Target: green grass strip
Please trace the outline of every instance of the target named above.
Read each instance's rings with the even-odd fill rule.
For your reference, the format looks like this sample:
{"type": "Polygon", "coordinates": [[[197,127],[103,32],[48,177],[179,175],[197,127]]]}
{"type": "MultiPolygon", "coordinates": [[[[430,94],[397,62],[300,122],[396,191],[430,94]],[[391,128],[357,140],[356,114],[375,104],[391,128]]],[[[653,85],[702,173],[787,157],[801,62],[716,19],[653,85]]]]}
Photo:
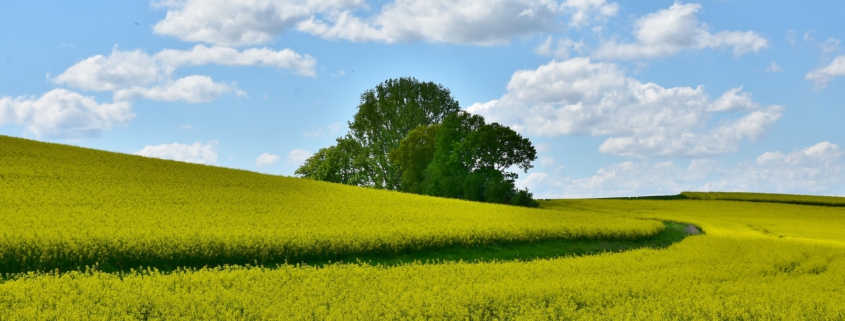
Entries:
{"type": "Polygon", "coordinates": [[[337,262],[356,263],[366,263],[372,265],[399,265],[418,261],[434,263],[441,262],[478,262],[547,259],[561,257],[590,255],[607,252],[619,252],[641,248],[651,248],[658,249],[667,247],[682,240],[689,235],[685,230],[689,224],[670,222],[664,222],[665,226],[663,231],[651,237],[632,240],[552,240],[533,242],[526,242],[470,247],[459,246],[418,251],[391,256],[377,255],[351,256],[337,260],[313,260],[301,262],[310,265],[320,266],[337,262]]]}
{"type": "MultiPolygon", "coordinates": [[[[682,240],[689,235],[685,230],[689,224],[670,222],[664,222],[665,226],[663,231],[653,236],[634,240],[548,240],[544,241],[498,244],[471,247],[459,246],[422,250],[392,255],[377,254],[367,255],[352,255],[340,257],[308,259],[295,262],[266,262],[262,264],[232,264],[236,265],[258,265],[273,269],[280,264],[300,264],[318,266],[340,263],[350,263],[392,266],[416,262],[439,263],[464,261],[469,262],[509,261],[517,260],[524,261],[540,259],[589,255],[608,252],[618,252],[641,248],[651,248],[658,249],[667,247],[682,240]]],[[[57,272],[96,270],[111,273],[125,273],[135,270],[154,269],[167,274],[179,269],[198,269],[209,265],[199,265],[175,266],[161,261],[131,269],[118,269],[112,266],[80,267],[73,269],[61,270],[57,272]]],[[[13,279],[18,273],[0,273],[0,280],[13,279]]]]}

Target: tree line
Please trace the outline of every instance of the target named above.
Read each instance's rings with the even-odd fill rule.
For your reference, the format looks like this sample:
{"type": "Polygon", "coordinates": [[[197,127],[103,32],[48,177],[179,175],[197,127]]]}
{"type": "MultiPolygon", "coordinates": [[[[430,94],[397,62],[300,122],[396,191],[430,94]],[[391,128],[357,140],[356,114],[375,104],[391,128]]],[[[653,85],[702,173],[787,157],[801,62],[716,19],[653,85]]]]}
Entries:
{"type": "Polygon", "coordinates": [[[495,123],[486,123],[483,117],[461,110],[448,89],[432,82],[422,82],[409,77],[387,80],[362,94],[357,112],[349,124],[349,131],[345,136],[337,138],[335,145],[321,149],[309,158],[294,172],[297,176],[310,179],[436,196],[485,202],[535,207],[537,203],[528,189],[516,189],[514,182],[519,174],[507,171],[513,166],[527,172],[536,158],[536,151],[530,141],[508,127],[495,123]]]}

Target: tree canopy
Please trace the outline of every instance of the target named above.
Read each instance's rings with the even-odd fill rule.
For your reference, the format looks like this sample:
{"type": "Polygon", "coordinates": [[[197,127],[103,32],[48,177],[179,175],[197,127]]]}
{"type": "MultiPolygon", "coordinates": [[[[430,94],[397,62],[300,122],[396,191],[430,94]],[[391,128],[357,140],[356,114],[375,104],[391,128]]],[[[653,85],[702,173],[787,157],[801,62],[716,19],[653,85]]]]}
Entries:
{"type": "Polygon", "coordinates": [[[506,126],[496,123],[486,124],[483,117],[461,110],[447,88],[430,82],[422,83],[413,78],[389,79],[361,95],[358,111],[349,124],[350,131],[345,137],[337,138],[337,145],[321,149],[311,157],[294,173],[298,176],[311,179],[437,196],[527,206],[537,206],[528,190],[518,190],[513,186],[518,174],[505,171],[514,166],[527,172],[536,157],[536,151],[530,141],[506,126]]]}
{"type": "Polygon", "coordinates": [[[362,94],[357,112],[349,123],[350,135],[362,147],[361,151],[369,168],[367,180],[376,188],[399,189],[401,177],[390,161],[389,152],[399,147],[399,143],[412,130],[421,125],[431,125],[441,122],[444,117],[460,110],[458,102],[454,100],[447,88],[431,82],[420,82],[414,78],[400,78],[387,80],[362,94]]]}

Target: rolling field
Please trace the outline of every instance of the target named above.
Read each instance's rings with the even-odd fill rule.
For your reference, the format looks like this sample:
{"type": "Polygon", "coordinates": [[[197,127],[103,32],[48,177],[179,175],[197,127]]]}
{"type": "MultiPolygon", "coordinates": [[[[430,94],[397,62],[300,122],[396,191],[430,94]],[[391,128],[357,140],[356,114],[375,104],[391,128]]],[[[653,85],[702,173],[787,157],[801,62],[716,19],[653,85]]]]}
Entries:
{"type": "Polygon", "coordinates": [[[787,204],[794,196],[711,193],[701,199],[655,200],[542,200],[540,209],[492,205],[373,190],[42,143],[0,136],[0,267],[7,275],[0,283],[0,320],[105,319],[255,319],[431,319],[736,320],[765,319],[808,320],[845,320],[845,207],[787,204]],[[692,236],[665,248],[643,248],[581,256],[472,262],[453,261],[392,264],[340,263],[313,265],[275,263],[346,259],[372,254],[413,256],[421,252],[456,246],[471,249],[495,244],[592,241],[603,242],[644,240],[665,232],[664,222],[693,223],[706,233],[692,236]],[[99,269],[83,268],[98,263],[99,269]]]}

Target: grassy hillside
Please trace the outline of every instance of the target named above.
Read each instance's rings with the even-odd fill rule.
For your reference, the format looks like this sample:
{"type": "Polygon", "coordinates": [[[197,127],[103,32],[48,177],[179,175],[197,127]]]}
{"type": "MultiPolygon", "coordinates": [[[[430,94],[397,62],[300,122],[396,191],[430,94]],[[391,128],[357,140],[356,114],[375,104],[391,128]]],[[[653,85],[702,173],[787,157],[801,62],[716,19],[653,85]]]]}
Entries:
{"type": "Polygon", "coordinates": [[[393,251],[462,242],[469,244],[521,239],[536,244],[544,237],[585,237],[624,238],[660,232],[660,221],[691,222],[706,231],[663,249],[645,248],[618,253],[521,261],[414,263],[396,265],[336,264],[321,266],[281,265],[275,268],[240,266],[181,269],[169,274],[150,269],[125,273],[109,273],[98,270],[17,274],[0,283],[0,320],[103,319],[220,319],[325,320],[423,319],[526,320],[845,320],[845,207],[686,199],[668,200],[545,200],[537,210],[429,198],[261,175],[253,173],[128,156],[0,137],[0,203],[13,205],[0,208],[0,250],[14,257],[37,257],[36,262],[50,262],[42,253],[75,253],[91,259],[123,252],[116,257],[174,254],[216,258],[217,253],[292,253],[339,253],[359,251],[393,251]]]}
{"type": "Polygon", "coordinates": [[[738,201],[761,202],[768,202],[807,205],[830,206],[845,206],[845,197],[820,196],[804,195],[777,194],[757,193],[718,192],[717,192],[684,192],[679,195],[688,199],[709,200],[725,200],[738,201]]]}
{"type": "Polygon", "coordinates": [[[120,154],[0,136],[0,263],[0,273],[77,269],[96,264],[103,270],[121,270],[149,266],[163,268],[214,266],[228,264],[265,264],[290,262],[339,260],[356,256],[396,254],[437,248],[566,239],[631,240],[655,235],[664,228],[662,222],[621,218],[582,212],[569,213],[441,199],[284,177],[265,175],[251,172],[120,154]]]}

